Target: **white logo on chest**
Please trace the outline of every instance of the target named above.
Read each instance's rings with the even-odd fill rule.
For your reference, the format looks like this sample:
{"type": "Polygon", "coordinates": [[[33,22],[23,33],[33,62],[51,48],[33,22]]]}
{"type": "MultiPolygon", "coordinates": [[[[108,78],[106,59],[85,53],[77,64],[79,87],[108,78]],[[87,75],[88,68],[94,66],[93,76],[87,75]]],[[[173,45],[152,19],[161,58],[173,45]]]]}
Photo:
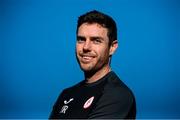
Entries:
{"type": "Polygon", "coordinates": [[[65,99],[64,104],[67,104],[74,100],[72,97],[69,101],[66,101],[65,99]]]}
{"type": "Polygon", "coordinates": [[[66,106],[65,104],[61,109],[60,113],[64,113],[65,115],[65,113],[68,108],[67,104],[66,106]]]}
{"type": "Polygon", "coordinates": [[[88,99],[85,103],[83,107],[85,109],[89,107],[90,107],[90,106],[92,103],[94,99],[94,96],[92,96],[92,97],[88,99]]]}
{"type": "Polygon", "coordinates": [[[71,98],[69,101],[65,100],[64,102],[65,106],[64,104],[63,107],[61,109],[60,113],[61,113],[65,114],[68,108],[68,105],[66,105],[75,99],[71,98]]]}

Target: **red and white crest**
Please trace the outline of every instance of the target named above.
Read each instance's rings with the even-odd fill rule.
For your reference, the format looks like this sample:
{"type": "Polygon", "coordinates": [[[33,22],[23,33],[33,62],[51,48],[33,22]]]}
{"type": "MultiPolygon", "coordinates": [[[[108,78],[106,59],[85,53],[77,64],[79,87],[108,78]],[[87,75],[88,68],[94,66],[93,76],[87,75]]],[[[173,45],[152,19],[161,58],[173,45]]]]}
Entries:
{"type": "Polygon", "coordinates": [[[88,99],[85,103],[83,107],[85,109],[89,107],[92,103],[94,99],[94,96],[92,96],[92,97],[88,99]]]}

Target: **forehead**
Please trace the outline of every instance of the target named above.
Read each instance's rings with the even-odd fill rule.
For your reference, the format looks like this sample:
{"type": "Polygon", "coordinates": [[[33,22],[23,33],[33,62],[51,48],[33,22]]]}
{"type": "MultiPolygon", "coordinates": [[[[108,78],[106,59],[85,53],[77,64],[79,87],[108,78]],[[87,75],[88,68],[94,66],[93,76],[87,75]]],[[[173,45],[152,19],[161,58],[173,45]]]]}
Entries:
{"type": "Polygon", "coordinates": [[[107,31],[108,33],[107,28],[104,27],[99,24],[95,23],[90,23],[92,24],[88,23],[83,23],[78,29],[78,33],[76,34],[80,35],[84,35],[97,36],[102,36],[107,37],[107,31]]]}

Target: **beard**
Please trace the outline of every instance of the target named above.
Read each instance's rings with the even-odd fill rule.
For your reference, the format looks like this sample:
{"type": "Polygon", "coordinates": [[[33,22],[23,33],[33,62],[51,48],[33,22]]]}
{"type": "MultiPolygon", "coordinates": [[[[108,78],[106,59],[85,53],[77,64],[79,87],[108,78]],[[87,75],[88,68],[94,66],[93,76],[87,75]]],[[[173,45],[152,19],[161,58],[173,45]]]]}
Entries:
{"type": "MultiPolygon", "coordinates": [[[[79,53],[79,56],[77,52],[75,52],[76,54],[76,59],[82,71],[84,71],[86,73],[92,73],[92,74],[103,68],[103,67],[109,63],[109,57],[107,56],[98,58],[98,56],[96,55],[94,55],[96,57],[91,59],[94,59],[89,63],[84,63],[80,60],[82,59],[81,56],[83,53],[79,53]]],[[[91,56],[92,55],[93,56],[93,54],[88,54],[91,56]]]]}

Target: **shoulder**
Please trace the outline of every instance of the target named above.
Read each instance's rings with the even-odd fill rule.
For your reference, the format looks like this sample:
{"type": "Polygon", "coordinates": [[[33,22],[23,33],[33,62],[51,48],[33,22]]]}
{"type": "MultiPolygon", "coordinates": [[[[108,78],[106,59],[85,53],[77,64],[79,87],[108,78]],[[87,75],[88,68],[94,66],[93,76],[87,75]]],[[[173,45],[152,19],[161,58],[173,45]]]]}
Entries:
{"type": "Polygon", "coordinates": [[[121,81],[119,77],[113,72],[112,72],[110,77],[109,75],[106,85],[104,87],[104,92],[103,92],[106,97],[111,97],[113,99],[121,100],[123,97],[123,100],[131,102],[132,100],[133,102],[134,97],[133,93],[129,87],[121,81]]]}
{"type": "Polygon", "coordinates": [[[97,103],[95,108],[90,116],[90,118],[127,118],[134,118],[136,113],[136,107],[135,100],[134,96],[132,92],[118,77],[114,72],[112,72],[107,79],[107,81],[104,87],[104,89],[101,97],[97,103]]]}

